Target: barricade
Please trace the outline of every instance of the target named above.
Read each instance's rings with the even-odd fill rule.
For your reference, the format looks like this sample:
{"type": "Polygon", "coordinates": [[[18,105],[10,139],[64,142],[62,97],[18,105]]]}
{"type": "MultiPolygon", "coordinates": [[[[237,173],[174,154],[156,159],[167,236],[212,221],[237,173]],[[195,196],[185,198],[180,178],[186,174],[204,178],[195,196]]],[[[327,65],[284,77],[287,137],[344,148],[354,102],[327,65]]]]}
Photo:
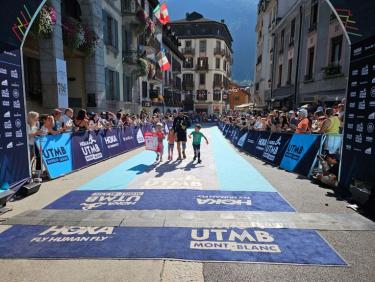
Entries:
{"type": "Polygon", "coordinates": [[[57,135],[50,135],[36,138],[36,144],[40,149],[42,160],[50,178],[53,179],[102,161],[115,156],[135,149],[145,145],[144,133],[153,129],[151,124],[140,126],[130,126],[90,131],[82,131],[71,133],[65,133],[57,135]]]}
{"type": "Polygon", "coordinates": [[[338,135],[299,134],[295,134],[284,132],[276,133],[272,133],[268,131],[257,131],[242,129],[234,125],[219,122],[218,125],[224,136],[230,140],[234,145],[249,154],[259,159],[272,165],[288,171],[293,172],[306,177],[310,177],[313,168],[317,161],[317,156],[323,149],[336,152],[340,151],[342,141],[342,137],[338,135]]]}

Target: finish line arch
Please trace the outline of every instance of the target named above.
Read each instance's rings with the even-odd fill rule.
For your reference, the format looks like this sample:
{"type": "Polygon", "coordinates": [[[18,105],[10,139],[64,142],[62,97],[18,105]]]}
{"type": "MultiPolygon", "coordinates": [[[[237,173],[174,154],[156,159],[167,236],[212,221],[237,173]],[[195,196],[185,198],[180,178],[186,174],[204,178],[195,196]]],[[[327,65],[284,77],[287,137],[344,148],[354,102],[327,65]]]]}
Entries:
{"type": "MultiPolygon", "coordinates": [[[[5,190],[11,188],[18,187],[32,176],[29,166],[29,151],[26,132],[26,118],[25,93],[23,77],[22,48],[26,37],[36,17],[47,0],[0,0],[1,9],[0,16],[2,23],[0,27],[0,85],[5,97],[1,97],[0,126],[0,189],[5,190]]],[[[375,1],[325,0],[338,18],[349,44],[355,52],[359,48],[368,48],[374,43],[375,25],[375,1]]],[[[341,166],[342,175],[354,175],[375,166],[375,156],[364,162],[366,148],[355,153],[351,150],[343,150],[343,158],[349,162],[350,166],[341,166]],[[360,170],[354,168],[352,164],[362,164],[360,170]]],[[[351,178],[347,177],[341,181],[347,186],[351,178]]],[[[364,55],[373,54],[374,50],[367,49],[364,55]]],[[[353,56],[361,56],[356,53],[351,52],[353,62],[353,56]]],[[[344,146],[353,146],[344,142],[344,146]]],[[[371,87],[371,80],[366,87],[371,87]]],[[[350,117],[346,117],[346,125],[350,117]]],[[[350,75],[349,82],[354,78],[350,75]]],[[[374,89],[374,104],[375,102],[375,87],[374,89]]],[[[370,149],[375,153],[375,147],[370,149]]],[[[347,113],[351,109],[347,107],[347,113]]],[[[347,134],[347,128],[343,134],[347,134]]],[[[351,70],[353,65],[351,62],[351,70]]]]}

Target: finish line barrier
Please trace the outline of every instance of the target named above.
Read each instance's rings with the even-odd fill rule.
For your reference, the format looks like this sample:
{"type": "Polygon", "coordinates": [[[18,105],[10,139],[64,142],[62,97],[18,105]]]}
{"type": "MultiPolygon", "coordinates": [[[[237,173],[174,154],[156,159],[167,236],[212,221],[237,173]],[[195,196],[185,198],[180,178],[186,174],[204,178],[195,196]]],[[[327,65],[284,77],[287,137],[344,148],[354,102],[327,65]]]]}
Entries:
{"type": "Polygon", "coordinates": [[[308,177],[311,175],[311,170],[315,162],[317,156],[320,151],[322,142],[322,135],[314,134],[306,134],[274,133],[267,131],[258,131],[242,129],[234,125],[219,123],[218,127],[223,132],[224,136],[230,140],[236,147],[240,148],[251,155],[268,163],[274,166],[308,177]]]}
{"type": "Polygon", "coordinates": [[[49,135],[36,138],[36,145],[40,149],[42,160],[50,178],[53,179],[65,175],[93,164],[95,164],[115,156],[135,149],[145,145],[144,133],[153,129],[152,125],[143,125],[141,126],[130,126],[90,131],[82,131],[71,133],[65,133],[57,135],[49,135]]]}

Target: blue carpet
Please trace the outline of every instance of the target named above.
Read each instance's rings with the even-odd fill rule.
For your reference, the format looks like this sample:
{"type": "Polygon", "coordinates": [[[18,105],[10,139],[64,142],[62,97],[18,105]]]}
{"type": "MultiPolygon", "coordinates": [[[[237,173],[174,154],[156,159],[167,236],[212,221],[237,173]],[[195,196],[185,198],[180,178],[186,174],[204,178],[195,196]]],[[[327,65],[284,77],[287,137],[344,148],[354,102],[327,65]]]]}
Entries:
{"type": "Polygon", "coordinates": [[[225,139],[220,131],[217,127],[211,127],[210,132],[212,141],[211,144],[214,154],[217,173],[220,183],[220,190],[229,191],[248,191],[271,192],[276,192],[275,188],[270,183],[248,162],[239,155],[231,144],[225,139]]]}
{"type": "Polygon", "coordinates": [[[63,258],[67,259],[88,258],[139,259],[176,259],[206,261],[225,261],[281,263],[327,265],[342,265],[346,264],[324,240],[315,231],[307,230],[275,229],[223,229],[161,228],[123,228],[101,227],[80,227],[16,226],[0,234],[0,258],[63,258]]]}
{"type": "Polygon", "coordinates": [[[121,190],[125,189],[134,178],[138,175],[148,170],[153,168],[152,165],[155,161],[155,152],[145,151],[138,154],[130,159],[115,167],[111,169],[105,173],[99,176],[79,187],[79,190],[103,190],[105,187],[105,190],[121,190]]]}
{"type": "Polygon", "coordinates": [[[294,211],[277,192],[240,192],[218,191],[183,190],[129,190],[120,191],[74,191],[64,196],[48,206],[47,209],[104,210],[186,210],[209,211],[258,211],[281,212],[292,212],[294,211]]]}

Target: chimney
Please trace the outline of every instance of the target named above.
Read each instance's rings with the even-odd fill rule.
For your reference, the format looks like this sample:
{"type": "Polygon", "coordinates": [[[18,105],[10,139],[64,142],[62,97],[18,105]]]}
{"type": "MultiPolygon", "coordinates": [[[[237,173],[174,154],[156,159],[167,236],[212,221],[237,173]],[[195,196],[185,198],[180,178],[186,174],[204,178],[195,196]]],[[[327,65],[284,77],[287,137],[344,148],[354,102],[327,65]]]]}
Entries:
{"type": "Polygon", "coordinates": [[[190,15],[187,11],[186,15],[186,19],[188,19],[190,15]]]}
{"type": "Polygon", "coordinates": [[[223,19],[221,19],[221,23],[224,24],[225,22],[225,20],[223,19]]]}

